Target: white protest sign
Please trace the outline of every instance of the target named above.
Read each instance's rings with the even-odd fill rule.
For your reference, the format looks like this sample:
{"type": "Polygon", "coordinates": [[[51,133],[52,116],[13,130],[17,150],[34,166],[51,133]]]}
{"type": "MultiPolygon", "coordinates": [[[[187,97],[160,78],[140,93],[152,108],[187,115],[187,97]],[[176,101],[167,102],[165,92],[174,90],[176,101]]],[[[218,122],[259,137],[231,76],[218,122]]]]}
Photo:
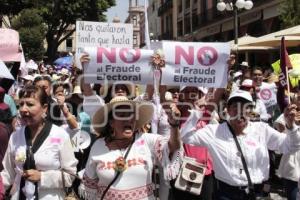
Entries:
{"type": "Polygon", "coordinates": [[[75,58],[77,65],[81,66],[79,62],[79,58],[83,52],[84,47],[106,47],[113,48],[111,47],[121,48],[125,47],[126,48],[133,48],[133,24],[115,23],[92,22],[90,21],[76,21],[76,51],[75,58]]]}
{"type": "Polygon", "coordinates": [[[267,108],[271,106],[273,106],[277,104],[277,89],[275,84],[266,84],[261,87],[260,88],[259,93],[258,91],[258,96],[263,102],[267,108]]]}
{"type": "Polygon", "coordinates": [[[91,59],[89,63],[86,67],[85,74],[85,81],[89,83],[108,83],[110,84],[116,82],[129,82],[135,84],[153,84],[153,69],[150,63],[151,56],[153,55],[153,51],[151,50],[136,49],[120,48],[87,47],[85,50],[90,56],[91,59]]]}
{"type": "Polygon", "coordinates": [[[75,152],[78,152],[89,147],[91,143],[91,139],[90,134],[85,131],[81,130],[79,131],[71,137],[71,140],[73,148],[75,152]]]}
{"type": "Polygon", "coordinates": [[[226,43],[214,43],[170,42],[163,42],[163,48],[165,55],[166,63],[166,67],[162,69],[162,85],[174,85],[197,86],[211,87],[218,88],[222,88],[226,87],[227,83],[227,69],[228,71],[227,61],[229,57],[230,51],[230,46],[226,43]]]}

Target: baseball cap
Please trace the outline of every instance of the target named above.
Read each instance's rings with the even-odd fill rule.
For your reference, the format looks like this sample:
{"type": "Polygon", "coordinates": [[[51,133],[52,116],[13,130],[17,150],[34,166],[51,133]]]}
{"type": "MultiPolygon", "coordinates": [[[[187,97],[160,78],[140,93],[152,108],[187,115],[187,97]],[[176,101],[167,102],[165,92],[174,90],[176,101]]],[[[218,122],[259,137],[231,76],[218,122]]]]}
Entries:
{"type": "Polygon", "coordinates": [[[34,79],[35,78],[31,75],[27,75],[21,78],[24,78],[22,79],[29,81],[33,81],[34,79]]]}
{"type": "Polygon", "coordinates": [[[242,75],[242,72],[238,71],[239,72],[235,72],[233,75],[233,78],[236,78],[242,75]]]}
{"type": "Polygon", "coordinates": [[[253,84],[253,80],[249,79],[246,79],[242,82],[241,86],[244,87],[253,87],[254,85],[253,84]]]}
{"type": "Polygon", "coordinates": [[[247,101],[252,102],[253,102],[253,99],[251,95],[248,91],[239,90],[235,90],[237,91],[232,92],[229,97],[227,102],[228,102],[234,98],[241,98],[247,101]]]}

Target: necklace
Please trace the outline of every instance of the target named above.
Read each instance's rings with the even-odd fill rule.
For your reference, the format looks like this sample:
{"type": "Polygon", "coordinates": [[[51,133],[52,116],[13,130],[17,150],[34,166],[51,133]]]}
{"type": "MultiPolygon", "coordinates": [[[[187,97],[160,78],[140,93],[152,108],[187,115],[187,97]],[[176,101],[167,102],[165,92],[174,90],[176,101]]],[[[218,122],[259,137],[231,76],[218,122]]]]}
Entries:
{"type": "Polygon", "coordinates": [[[126,170],[127,168],[127,163],[124,157],[124,152],[125,154],[127,147],[123,153],[121,149],[119,149],[119,150],[121,154],[122,155],[118,157],[114,162],[114,170],[117,172],[122,172],[126,170]]]}

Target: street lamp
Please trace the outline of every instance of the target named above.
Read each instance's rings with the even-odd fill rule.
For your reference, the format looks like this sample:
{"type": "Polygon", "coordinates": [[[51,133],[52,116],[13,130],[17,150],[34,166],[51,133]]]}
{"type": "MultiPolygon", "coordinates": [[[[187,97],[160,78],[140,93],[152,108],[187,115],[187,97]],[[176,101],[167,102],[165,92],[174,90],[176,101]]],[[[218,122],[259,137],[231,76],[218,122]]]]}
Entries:
{"type": "Polygon", "coordinates": [[[227,11],[233,11],[234,13],[234,44],[237,45],[238,43],[238,10],[244,9],[248,10],[252,9],[253,5],[253,4],[252,0],[235,0],[235,4],[233,0],[219,0],[219,1],[217,4],[217,10],[222,12],[226,10],[227,11]]]}

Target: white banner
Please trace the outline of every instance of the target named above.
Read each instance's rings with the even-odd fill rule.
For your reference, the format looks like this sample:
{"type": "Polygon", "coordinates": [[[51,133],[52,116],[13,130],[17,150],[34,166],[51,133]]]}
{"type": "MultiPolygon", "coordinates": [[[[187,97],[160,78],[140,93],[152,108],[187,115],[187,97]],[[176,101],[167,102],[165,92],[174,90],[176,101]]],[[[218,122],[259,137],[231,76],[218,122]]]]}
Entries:
{"type": "Polygon", "coordinates": [[[273,106],[277,104],[277,88],[275,84],[264,84],[264,85],[260,87],[260,89],[258,93],[258,97],[262,100],[267,108],[271,106],[273,106]]]}
{"type": "Polygon", "coordinates": [[[208,43],[176,42],[163,42],[163,48],[165,55],[166,63],[166,67],[162,69],[162,85],[175,85],[194,86],[198,86],[220,88],[225,88],[227,84],[227,72],[228,68],[227,61],[229,58],[230,50],[230,46],[226,43],[208,43]]]}
{"type": "Polygon", "coordinates": [[[153,54],[152,50],[117,48],[90,47],[89,47],[85,48],[85,50],[90,56],[91,60],[86,68],[85,74],[85,80],[90,83],[113,83],[117,81],[120,82],[128,82],[136,84],[153,84],[153,70],[150,64],[151,57],[153,54]]]}
{"type": "Polygon", "coordinates": [[[79,58],[83,52],[84,47],[103,47],[114,48],[112,47],[119,48],[133,48],[133,24],[115,23],[92,22],[90,21],[76,21],[76,52],[75,57],[76,63],[80,68],[79,58]]]}

